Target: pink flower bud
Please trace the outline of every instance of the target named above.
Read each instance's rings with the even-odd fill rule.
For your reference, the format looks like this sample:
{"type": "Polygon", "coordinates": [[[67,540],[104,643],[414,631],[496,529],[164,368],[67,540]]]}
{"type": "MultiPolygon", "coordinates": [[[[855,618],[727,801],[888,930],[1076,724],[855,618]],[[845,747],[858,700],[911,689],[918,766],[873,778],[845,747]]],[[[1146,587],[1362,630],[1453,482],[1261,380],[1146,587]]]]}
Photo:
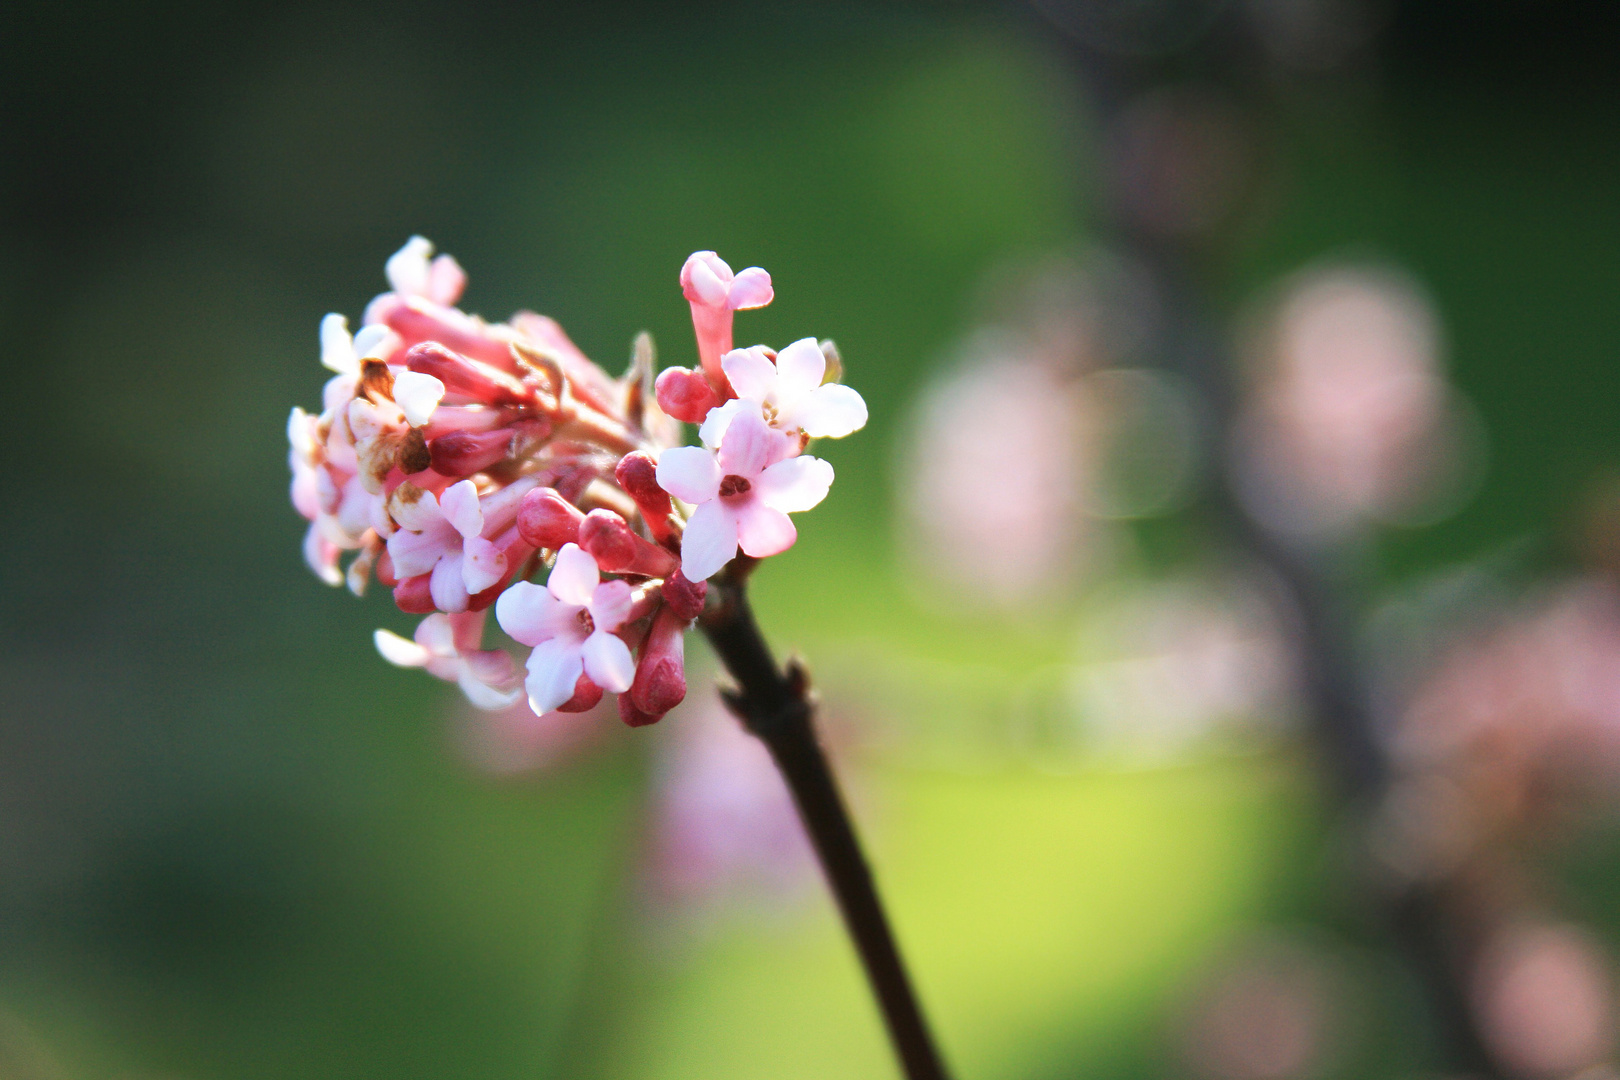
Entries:
{"type": "Polygon", "coordinates": [[[512,432],[508,428],[484,432],[457,431],[445,435],[428,442],[433,471],[446,476],[465,477],[488,468],[508,456],[512,445],[512,432]]]}
{"type": "Polygon", "coordinates": [[[443,306],[421,297],[382,294],[368,308],[364,317],[365,324],[380,323],[386,325],[408,344],[430,341],[439,342],[455,352],[512,373],[518,373],[518,367],[510,352],[511,331],[500,331],[455,308],[443,306]]]}
{"type": "Polygon", "coordinates": [[[671,417],[691,423],[701,423],[712,409],[721,404],[721,399],[704,375],[686,368],[673,367],[661,372],[655,383],[655,395],[660,408],[671,417]]]}
{"type": "Polygon", "coordinates": [[[535,400],[533,389],[514,376],[491,365],[462,356],[436,341],[426,341],[414,345],[405,353],[404,361],[410,370],[435,377],[450,391],[471,398],[480,403],[495,406],[532,404],[535,400]]]}
{"type": "Polygon", "coordinates": [[[664,714],[660,713],[656,714],[647,713],[641,710],[633,703],[629,692],[618,694],[617,700],[620,717],[628,726],[635,727],[647,726],[655,723],[662,719],[664,714]]]}
{"type": "Polygon", "coordinates": [[[596,706],[603,696],[603,690],[586,675],[582,673],[577,680],[573,697],[557,707],[556,711],[572,713],[584,712],[596,706]]]}
{"type": "Polygon", "coordinates": [[[404,612],[412,614],[430,614],[438,609],[431,594],[431,573],[424,573],[398,581],[393,592],[396,605],[404,612]]]}
{"type": "Polygon", "coordinates": [[[578,545],[594,557],[601,570],[612,573],[624,573],[656,578],[666,577],[677,568],[678,562],[672,554],[635,533],[622,517],[610,510],[598,509],[588,514],[578,528],[578,545]]]}
{"type": "Polygon", "coordinates": [[[707,581],[691,582],[678,570],[664,582],[661,591],[668,609],[681,619],[687,621],[697,618],[703,610],[707,589],[707,581]]]}
{"type": "Polygon", "coordinates": [[[623,457],[615,468],[615,478],[636,503],[654,539],[661,543],[668,542],[674,535],[669,520],[673,507],[669,496],[656,482],[656,463],[652,456],[642,451],[636,451],[623,457]]]}
{"type": "Polygon", "coordinates": [[[577,542],[580,526],[585,516],[552,488],[539,488],[525,495],[518,509],[517,526],[524,539],[535,546],[559,551],[565,544],[577,542]]]}
{"type": "Polygon", "coordinates": [[[684,675],[684,636],[687,620],[666,606],[655,618],[644,645],[634,681],[628,693],[634,706],[643,713],[662,715],[680,703],[686,695],[686,681],[684,675]]]}

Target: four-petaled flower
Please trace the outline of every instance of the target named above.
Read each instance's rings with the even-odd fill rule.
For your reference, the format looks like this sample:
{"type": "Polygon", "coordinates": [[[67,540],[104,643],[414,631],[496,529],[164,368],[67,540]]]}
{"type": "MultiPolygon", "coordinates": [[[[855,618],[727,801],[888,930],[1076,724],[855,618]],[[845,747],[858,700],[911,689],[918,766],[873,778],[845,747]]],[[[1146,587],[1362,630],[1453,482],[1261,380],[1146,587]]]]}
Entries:
{"type": "Polygon", "coordinates": [[[722,359],[723,371],[738,397],[712,410],[700,427],[700,438],[709,448],[718,446],[728,425],[739,412],[749,409],[760,413],[771,427],[791,436],[796,450],[800,433],[811,438],[841,438],[863,427],[869,417],[864,401],[856,390],[838,383],[823,383],[827,361],[815,338],[803,338],[783,348],[772,362],[764,346],[729,351],[722,359]]]}
{"type": "Polygon", "coordinates": [[[534,648],[527,661],[526,687],[531,708],[537,715],[553,711],[573,698],[582,673],[605,692],[621,693],[631,688],[636,668],[629,647],[614,633],[628,620],[633,602],[631,586],[619,579],[602,582],[595,558],[571,542],[561,547],[545,587],[521,581],[504,591],[496,602],[496,616],[501,628],[515,640],[534,648]]]}
{"type": "Polygon", "coordinates": [[[449,486],[440,497],[402,482],[387,501],[388,512],[400,527],[386,542],[396,575],[401,579],[431,573],[430,593],[436,607],[445,612],[465,612],[471,596],[495,585],[506,575],[507,558],[499,547],[481,535],[485,522],[476,487],[470,479],[449,486]]]}
{"type": "Polygon", "coordinates": [[[691,581],[702,581],[717,572],[741,550],[752,557],[766,557],[787,550],[796,540],[796,528],[786,514],[811,509],[826,496],[834,475],[829,463],[810,456],[784,457],[788,449],[781,433],[770,428],[758,412],[744,409],[733,417],[716,452],[700,447],[678,447],[664,451],[658,460],[657,481],[667,492],[696,507],[682,537],[682,573],[691,581]]]}

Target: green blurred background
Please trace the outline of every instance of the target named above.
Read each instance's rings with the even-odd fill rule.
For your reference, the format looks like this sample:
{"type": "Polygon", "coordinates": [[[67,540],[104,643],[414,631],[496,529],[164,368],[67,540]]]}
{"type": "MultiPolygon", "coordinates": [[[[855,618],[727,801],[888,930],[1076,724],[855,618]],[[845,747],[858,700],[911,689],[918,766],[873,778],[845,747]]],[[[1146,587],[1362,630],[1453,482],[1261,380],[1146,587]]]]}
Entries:
{"type": "MultiPolygon", "coordinates": [[[[895,551],[892,466],[907,404],[973,321],[981,281],[1006,260],[1081,249],[1099,199],[1092,113],[1055,31],[1024,9],[959,4],[631,7],[15,2],[0,13],[0,301],[11,443],[0,544],[0,1077],[145,1080],[576,1077],[877,1077],[893,1075],[880,1026],[830,906],[815,885],[775,902],[733,902],[698,920],[640,886],[656,754],[680,715],[554,768],[494,776],[455,750],[452,688],[382,665],[368,642],[373,626],[409,627],[382,595],[360,601],[315,582],[298,557],[302,524],[286,502],[285,413],[319,399],[315,326],[328,309],[357,314],[383,283],[380,264],[412,232],[429,236],[470,271],[465,307],[497,318],[526,305],[558,318],[586,351],[617,371],[637,330],[654,332],[666,362],[691,363],[690,330],[675,273],[701,247],[773,273],[778,300],[740,325],[739,339],[836,338],[873,421],[826,452],[840,481],[756,587],[769,637],[822,670],[878,875],[945,1049],[963,1078],[1174,1075],[1166,1034],[1184,987],[1219,952],[1263,924],[1310,936],[1345,921],[1329,882],[1334,832],[1309,755],[1290,737],[1130,765],[1070,756],[1057,769],[993,736],[1010,701],[1073,651],[1073,619],[946,615],[918,604],[895,551]],[[861,740],[863,720],[922,739],[861,740]],[[958,712],[927,737],[942,695],[958,712]]],[[[1446,523],[1379,536],[1369,555],[1374,594],[1508,548],[1557,564],[1594,490],[1620,470],[1611,414],[1620,386],[1620,109],[1612,16],[1502,1],[1394,6],[1371,59],[1348,76],[1303,81],[1266,114],[1268,192],[1210,269],[1229,313],[1280,276],[1327,254],[1368,251],[1403,266],[1428,288],[1447,328],[1450,372],[1484,419],[1490,463],[1478,495],[1446,523]]],[[[1433,1052],[1394,961],[1347,930],[1325,947],[1357,974],[1359,1025],[1329,1069],[1336,1075],[1419,1075],[1433,1052]]],[[[1620,844],[1600,829],[1567,857],[1577,906],[1606,936],[1620,931],[1620,844]]],[[[1172,520],[1143,528],[1142,574],[1199,560],[1214,536],[1196,499],[1172,520]]]]}

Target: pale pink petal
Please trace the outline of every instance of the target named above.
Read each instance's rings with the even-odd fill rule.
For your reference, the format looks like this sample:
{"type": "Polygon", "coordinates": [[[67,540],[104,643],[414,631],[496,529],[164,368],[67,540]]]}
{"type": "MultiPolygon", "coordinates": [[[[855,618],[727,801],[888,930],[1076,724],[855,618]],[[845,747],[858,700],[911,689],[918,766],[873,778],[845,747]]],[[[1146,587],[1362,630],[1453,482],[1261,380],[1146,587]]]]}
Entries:
{"type": "Polygon", "coordinates": [[[753,484],[757,501],[776,510],[786,513],[805,511],[817,505],[826,497],[834,477],[833,467],[827,462],[811,456],[799,456],[775,464],[766,469],[753,484]]]}
{"type": "Polygon", "coordinates": [[[815,338],[807,337],[796,341],[782,349],[777,356],[776,365],[782,398],[795,399],[808,393],[821,385],[825,373],[826,361],[815,338]]]}
{"type": "Polygon", "coordinates": [[[722,474],[714,454],[700,447],[676,447],[664,450],[659,456],[655,476],[660,487],[677,498],[691,504],[706,503],[717,496],[722,474]]]}
{"type": "Polygon", "coordinates": [[[699,436],[704,446],[712,450],[718,447],[723,439],[724,434],[732,419],[742,410],[751,409],[757,412],[761,411],[761,402],[745,395],[725,402],[709,411],[699,429],[699,436]]]}
{"type": "Polygon", "coordinates": [[[455,627],[455,620],[465,616],[451,616],[439,613],[426,616],[419,624],[413,635],[415,643],[425,648],[430,656],[441,657],[455,657],[459,651],[456,640],[455,627]]]}
{"type": "Polygon", "coordinates": [[[489,687],[502,688],[511,687],[517,684],[516,667],[511,656],[503,650],[476,650],[463,654],[462,658],[466,672],[479,682],[489,687]]]}
{"type": "Polygon", "coordinates": [[[421,427],[429,421],[447,389],[442,382],[434,376],[409,370],[397,372],[394,378],[393,397],[403,413],[406,421],[412,427],[421,427]]]}
{"type": "Polygon", "coordinates": [[[444,306],[453,306],[461,296],[467,281],[465,271],[453,257],[447,254],[439,254],[430,264],[426,294],[429,299],[444,306]]]}
{"type": "Polygon", "coordinates": [[[489,540],[474,536],[464,541],[463,546],[462,575],[468,593],[477,594],[495,585],[505,576],[508,566],[507,558],[503,550],[489,540]]]}
{"type": "Polygon", "coordinates": [[[326,368],[340,374],[352,374],[358,372],[359,362],[353,338],[349,331],[346,317],[337,313],[330,313],[323,317],[320,327],[321,361],[326,368]]]}
{"type": "Polygon", "coordinates": [[[462,537],[474,537],[480,535],[484,522],[476,486],[471,480],[462,480],[448,487],[438,499],[438,506],[445,519],[462,537]]]}
{"type": "Polygon", "coordinates": [[[523,644],[533,646],[555,637],[568,635],[577,625],[577,607],[560,602],[547,588],[521,580],[503,592],[497,599],[495,607],[497,622],[510,637],[523,644]]]}
{"type": "Polygon", "coordinates": [[[417,532],[402,528],[394,533],[387,541],[387,548],[397,576],[401,579],[432,571],[448,549],[447,541],[456,535],[441,523],[440,528],[417,532]]]}
{"type": "Polygon", "coordinates": [[[538,715],[553,711],[572,697],[583,665],[579,644],[571,640],[555,639],[537,644],[527,661],[528,674],[525,683],[531,709],[538,715]]]}
{"type": "Polygon", "coordinates": [[[463,566],[463,555],[459,550],[444,555],[433,568],[429,582],[431,599],[441,611],[453,613],[465,611],[471,597],[464,581],[463,566]]]}
{"type": "Polygon", "coordinates": [[[303,551],[306,562],[314,573],[325,583],[335,586],[342,583],[342,575],[337,566],[341,549],[321,535],[318,521],[311,525],[305,536],[303,551]]]}
{"type": "Polygon", "coordinates": [[[738,543],[737,522],[734,515],[717,499],[699,505],[686,527],[682,537],[682,574],[692,582],[703,581],[717,572],[736,555],[738,543]]]}
{"type": "Polygon", "coordinates": [[[745,349],[735,349],[722,356],[722,367],[738,398],[750,398],[758,402],[773,400],[777,381],[777,366],[767,357],[763,346],[756,346],[745,349]]]}
{"type": "Polygon", "coordinates": [[[623,624],[630,613],[633,604],[632,589],[625,581],[613,580],[597,585],[588,607],[594,624],[597,630],[611,632],[616,630],[623,624]]]}
{"type": "Polygon", "coordinates": [[[759,413],[744,410],[738,413],[728,426],[718,452],[718,463],[723,475],[735,475],[750,479],[759,475],[775,458],[780,456],[781,434],[770,429],[759,413]]]}
{"type": "Polygon", "coordinates": [[[828,384],[819,387],[797,402],[791,412],[791,417],[783,417],[783,422],[802,429],[813,438],[841,438],[865,426],[868,418],[867,406],[857,391],[841,384],[828,384]]]}
{"type": "Polygon", "coordinates": [[[419,644],[385,629],[377,629],[374,633],[374,642],[377,650],[386,661],[397,666],[414,668],[426,666],[430,657],[429,651],[419,644]]]}
{"type": "Polygon", "coordinates": [[[464,668],[456,682],[469,702],[475,707],[483,710],[492,711],[502,709],[514,704],[523,693],[518,688],[507,691],[498,689],[482,681],[471,671],[464,668]]]}
{"type": "Polygon", "coordinates": [[[739,547],[748,555],[759,558],[777,554],[790,548],[796,542],[796,529],[789,517],[781,511],[755,499],[736,513],[739,547]]]}
{"type": "Polygon", "coordinates": [[[689,257],[682,270],[681,281],[686,298],[690,301],[713,307],[720,307],[725,304],[729,290],[729,283],[733,276],[728,265],[712,252],[698,252],[689,257]]]}
{"type": "Polygon", "coordinates": [[[564,545],[559,551],[547,583],[549,589],[561,602],[577,607],[583,607],[591,601],[600,579],[599,569],[594,558],[576,544],[570,543],[564,545]]]}
{"type": "Polygon", "coordinates": [[[770,275],[760,267],[749,267],[737,273],[731,283],[728,300],[729,306],[735,310],[752,309],[769,305],[774,296],[770,275]]]}
{"type": "Polygon", "coordinates": [[[604,691],[618,693],[629,689],[634,679],[635,665],[628,646],[618,637],[599,628],[585,642],[581,650],[585,673],[604,691]]]}
{"type": "Polygon", "coordinates": [[[418,235],[408,239],[404,246],[385,262],[385,274],[394,292],[406,296],[419,296],[427,294],[430,275],[429,259],[433,251],[433,243],[418,235]]]}

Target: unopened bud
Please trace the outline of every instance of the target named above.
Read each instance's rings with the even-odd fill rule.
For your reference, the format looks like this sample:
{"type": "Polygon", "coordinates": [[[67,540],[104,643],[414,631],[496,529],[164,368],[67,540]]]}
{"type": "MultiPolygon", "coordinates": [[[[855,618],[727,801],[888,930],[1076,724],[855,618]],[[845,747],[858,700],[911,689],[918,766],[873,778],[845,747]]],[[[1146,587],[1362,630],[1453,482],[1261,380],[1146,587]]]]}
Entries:
{"type": "Polygon", "coordinates": [[[689,621],[698,617],[702,612],[706,597],[707,581],[690,582],[678,569],[673,575],[669,576],[662,587],[662,594],[669,610],[682,620],[689,621]]]}
{"type": "Polygon", "coordinates": [[[429,614],[438,609],[431,595],[431,573],[424,573],[399,581],[393,590],[394,600],[399,609],[409,614],[429,614]]]}
{"type": "Polygon", "coordinates": [[[660,713],[655,714],[645,712],[637,707],[633,702],[630,694],[627,692],[619,694],[617,700],[620,717],[628,726],[635,727],[647,726],[655,723],[662,719],[664,714],[660,713]]]}
{"type": "Polygon", "coordinates": [[[470,397],[484,405],[522,405],[532,403],[534,396],[532,389],[512,375],[491,365],[464,356],[435,341],[425,341],[413,346],[405,353],[404,360],[410,370],[435,377],[449,390],[470,397]]]}
{"type": "Polygon", "coordinates": [[[662,715],[680,703],[685,697],[687,688],[684,673],[684,633],[687,621],[666,606],[655,618],[644,644],[639,664],[629,694],[633,705],[642,713],[662,715]]]}
{"type": "Polygon", "coordinates": [[[661,541],[665,540],[671,531],[667,520],[673,509],[670,497],[657,483],[655,458],[643,451],[636,451],[624,456],[615,468],[615,477],[620,485],[634,501],[655,537],[661,541]]]}
{"type": "Polygon", "coordinates": [[[588,514],[578,528],[578,545],[593,556],[601,570],[612,573],[625,573],[655,578],[666,577],[677,569],[678,563],[672,554],[635,533],[621,516],[609,510],[597,509],[588,514]]]}
{"type": "Polygon", "coordinates": [[[596,706],[603,697],[603,690],[585,675],[581,674],[577,680],[573,696],[566,702],[558,706],[556,711],[571,713],[584,712],[596,706]]]}
{"type": "Polygon", "coordinates": [[[524,540],[537,547],[558,550],[566,544],[576,542],[584,515],[551,488],[539,488],[526,494],[520,503],[517,516],[517,527],[524,540]]]}
{"type": "Polygon", "coordinates": [[[667,414],[679,420],[701,424],[711,409],[721,404],[720,398],[702,373],[679,367],[672,367],[661,373],[655,383],[655,393],[658,404],[667,414]]]}
{"type": "Polygon", "coordinates": [[[486,469],[510,455],[513,433],[505,428],[482,432],[456,431],[440,436],[427,444],[434,472],[450,477],[465,477],[486,469]]]}

